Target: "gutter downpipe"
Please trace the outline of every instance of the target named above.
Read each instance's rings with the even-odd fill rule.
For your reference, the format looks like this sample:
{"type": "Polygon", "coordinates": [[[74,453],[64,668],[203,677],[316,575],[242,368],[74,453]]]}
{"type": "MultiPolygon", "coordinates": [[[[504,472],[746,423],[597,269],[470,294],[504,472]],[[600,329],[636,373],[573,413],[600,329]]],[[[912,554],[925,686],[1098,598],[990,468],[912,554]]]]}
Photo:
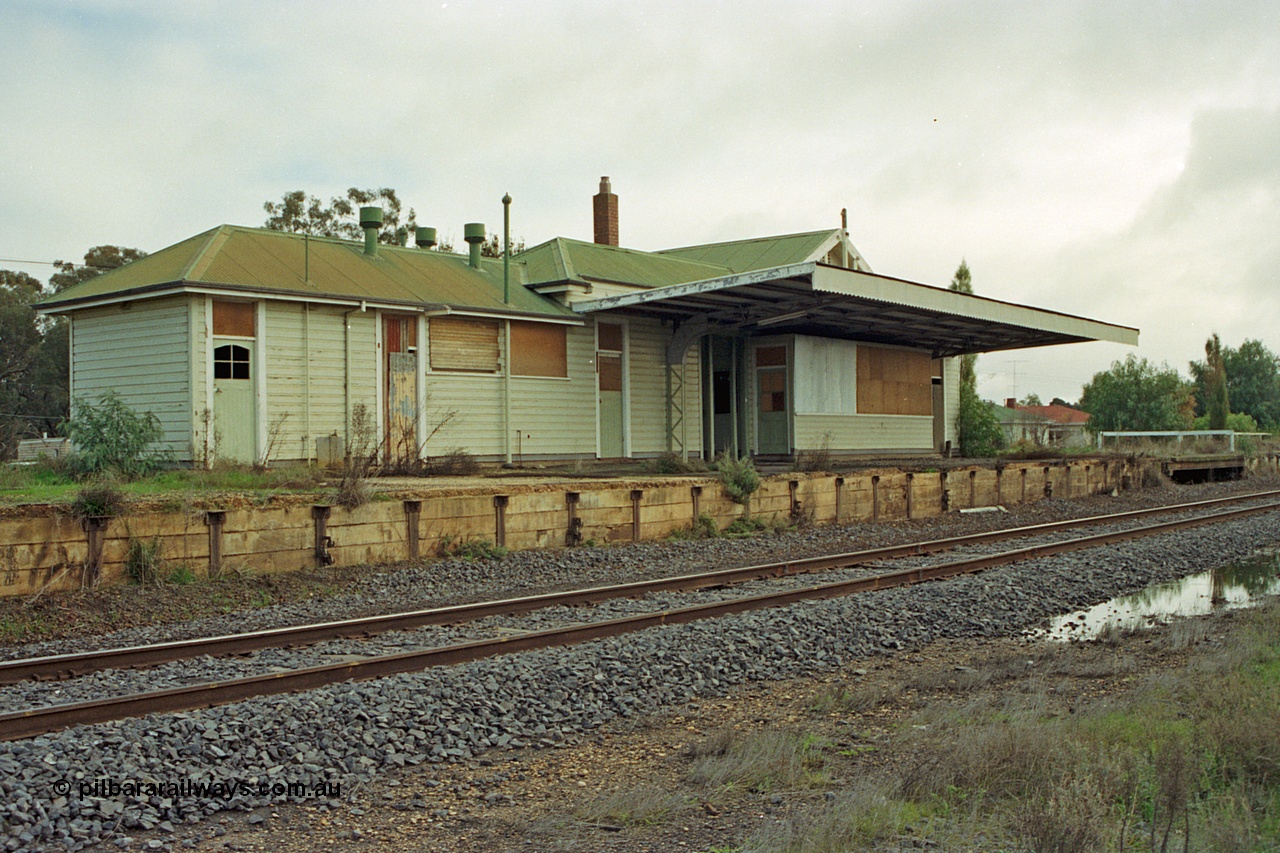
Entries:
{"type": "MultiPolygon", "coordinates": [[[[512,452],[511,395],[511,343],[510,320],[504,322],[505,340],[503,404],[504,444],[505,465],[509,466],[513,464],[512,452]]],[[[502,199],[504,210],[503,290],[504,294],[504,305],[509,304],[510,264],[511,243],[510,234],[510,207],[512,200],[508,192],[502,199]]]]}
{"type": "Polygon", "coordinates": [[[508,467],[513,465],[512,455],[511,416],[511,341],[510,320],[505,320],[504,325],[505,339],[504,343],[503,398],[504,452],[505,460],[504,465],[508,467]]]}
{"type": "Polygon", "coordinates": [[[344,340],[344,457],[350,454],[350,435],[352,410],[351,401],[351,349],[350,316],[356,312],[364,313],[367,309],[367,304],[365,300],[361,300],[359,308],[348,311],[343,314],[344,340]]]}

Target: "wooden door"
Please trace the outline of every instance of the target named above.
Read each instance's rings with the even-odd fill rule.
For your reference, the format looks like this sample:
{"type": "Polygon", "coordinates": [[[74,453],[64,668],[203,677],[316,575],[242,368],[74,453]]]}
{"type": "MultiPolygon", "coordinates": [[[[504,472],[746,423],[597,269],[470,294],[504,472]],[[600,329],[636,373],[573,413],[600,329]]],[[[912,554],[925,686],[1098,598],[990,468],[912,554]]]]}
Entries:
{"type": "Polygon", "coordinates": [[[618,458],[623,456],[625,451],[624,434],[625,430],[624,357],[624,326],[602,322],[597,324],[597,366],[598,380],[599,454],[601,458],[618,458]]]}
{"type": "Polygon", "coordinates": [[[383,339],[385,358],[384,372],[385,380],[385,442],[388,462],[407,463],[416,461],[420,455],[417,434],[417,317],[387,316],[384,320],[383,339]]]}
{"type": "Polygon", "coordinates": [[[215,344],[213,357],[214,377],[214,416],[215,454],[218,458],[249,464],[256,463],[256,410],[254,384],[252,378],[254,341],[239,341],[234,343],[215,344]]]}

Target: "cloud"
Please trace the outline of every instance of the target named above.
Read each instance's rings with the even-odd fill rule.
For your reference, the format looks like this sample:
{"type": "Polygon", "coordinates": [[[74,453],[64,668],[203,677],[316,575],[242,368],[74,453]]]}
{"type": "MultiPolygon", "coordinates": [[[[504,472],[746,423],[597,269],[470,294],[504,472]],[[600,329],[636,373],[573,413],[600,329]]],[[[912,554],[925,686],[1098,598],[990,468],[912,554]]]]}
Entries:
{"type": "MultiPolygon", "coordinates": [[[[120,243],[154,250],[221,223],[260,224],[262,202],[298,188],[326,198],[353,186],[393,186],[420,218],[457,237],[464,221],[498,222],[502,192],[514,195],[513,229],[531,243],[557,235],[590,237],[590,195],[606,173],[621,196],[623,242],[647,249],[833,226],[847,206],[855,242],[879,272],[942,285],[966,256],[982,294],[1143,326],[1143,353],[1180,362],[1198,348],[1203,324],[1260,336],[1256,318],[1272,317],[1265,276],[1274,268],[1274,166],[1250,152],[1274,150],[1280,55],[1268,2],[1135,4],[978,2],[959,4],[883,2],[486,3],[453,0],[447,3],[152,3],[3,4],[0,8],[0,46],[15,74],[0,92],[0,205],[12,214],[0,232],[0,257],[77,257],[95,243],[120,243]],[[1213,303],[1194,300],[1206,282],[1216,282],[1213,303]]],[[[1023,355],[1050,361],[1066,396],[1102,346],[1023,355]]],[[[1006,381],[994,354],[982,361],[1006,381]]]]}

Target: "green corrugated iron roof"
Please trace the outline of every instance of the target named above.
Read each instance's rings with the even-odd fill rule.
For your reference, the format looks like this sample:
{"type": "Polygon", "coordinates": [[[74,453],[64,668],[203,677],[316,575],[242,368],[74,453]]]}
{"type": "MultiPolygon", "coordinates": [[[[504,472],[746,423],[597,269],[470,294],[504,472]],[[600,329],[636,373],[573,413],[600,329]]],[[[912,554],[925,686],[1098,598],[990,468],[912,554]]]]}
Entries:
{"type": "Polygon", "coordinates": [[[718,278],[731,274],[806,261],[834,232],[822,231],[649,252],[558,237],[512,258],[510,304],[503,304],[502,260],[485,258],[479,271],[470,267],[465,256],[381,244],[375,257],[364,254],[363,243],[225,224],[68,289],[39,304],[43,309],[56,310],[99,298],[151,291],[183,284],[416,305],[446,305],[453,308],[576,317],[571,310],[523,285],[558,282],[607,282],[654,288],[718,278]]]}
{"type": "Polygon", "coordinates": [[[813,259],[812,254],[837,231],[833,229],[787,235],[759,238],[661,250],[654,254],[721,266],[731,273],[739,273],[788,265],[813,259]]]}
{"type": "Polygon", "coordinates": [[[563,238],[556,238],[526,251],[514,259],[527,265],[529,283],[533,284],[559,281],[606,282],[652,287],[658,287],[714,278],[728,274],[730,270],[723,266],[631,249],[563,238]]]}
{"type": "Polygon", "coordinates": [[[41,308],[54,309],[94,298],[155,289],[169,285],[188,284],[410,304],[441,304],[456,308],[567,316],[574,316],[567,308],[524,287],[524,270],[513,262],[509,304],[503,304],[502,260],[483,258],[481,270],[472,269],[464,256],[417,249],[380,245],[376,256],[365,255],[362,243],[267,230],[224,225],[66,290],[41,304],[41,308]]]}

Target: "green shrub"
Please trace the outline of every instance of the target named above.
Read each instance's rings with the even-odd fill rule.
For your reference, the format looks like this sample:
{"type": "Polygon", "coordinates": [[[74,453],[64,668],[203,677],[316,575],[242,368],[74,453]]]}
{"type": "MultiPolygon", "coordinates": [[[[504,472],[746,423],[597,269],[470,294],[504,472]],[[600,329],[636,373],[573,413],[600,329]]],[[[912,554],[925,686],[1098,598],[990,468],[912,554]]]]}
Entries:
{"type": "Polygon", "coordinates": [[[725,451],[716,458],[715,466],[726,496],[732,501],[745,506],[749,504],[750,496],[761,487],[761,479],[751,459],[746,457],[734,458],[725,451]]]}
{"type": "Polygon", "coordinates": [[[729,524],[723,532],[724,537],[739,538],[752,536],[773,529],[770,525],[756,518],[744,516],[736,519],[729,524]]]}
{"type": "Polygon", "coordinates": [[[999,422],[990,406],[979,397],[975,391],[966,385],[961,385],[959,408],[956,421],[960,453],[966,457],[993,457],[1005,444],[1004,434],[999,422]]]}
{"type": "Polygon", "coordinates": [[[673,540],[692,540],[717,538],[720,534],[717,524],[712,516],[704,512],[699,515],[688,528],[682,528],[671,531],[667,538],[673,540]]]}
{"type": "Polygon", "coordinates": [[[64,425],[75,449],[74,465],[82,475],[113,472],[128,478],[138,477],[157,470],[168,461],[168,454],[155,447],[163,436],[159,420],[152,412],[138,413],[122,401],[113,391],[109,391],[94,404],[78,397],[74,402],[72,418],[64,425]]]}

